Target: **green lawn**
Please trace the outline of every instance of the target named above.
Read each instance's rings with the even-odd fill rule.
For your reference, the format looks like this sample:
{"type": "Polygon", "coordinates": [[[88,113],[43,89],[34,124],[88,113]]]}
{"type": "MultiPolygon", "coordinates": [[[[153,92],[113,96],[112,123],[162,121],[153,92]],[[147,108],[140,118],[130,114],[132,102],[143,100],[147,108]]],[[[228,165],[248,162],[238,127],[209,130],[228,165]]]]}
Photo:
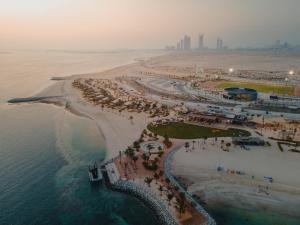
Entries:
{"type": "Polygon", "coordinates": [[[161,136],[163,136],[167,134],[169,138],[184,139],[192,139],[201,138],[208,137],[206,138],[215,137],[224,137],[245,136],[250,136],[250,133],[248,131],[237,129],[231,129],[225,130],[212,128],[184,123],[172,123],[168,125],[163,125],[156,127],[150,125],[149,124],[147,128],[152,132],[157,134],[161,136]]]}
{"type": "Polygon", "coordinates": [[[280,95],[294,95],[294,88],[293,86],[285,85],[273,85],[254,83],[238,82],[224,81],[222,82],[220,82],[217,86],[217,88],[225,89],[226,88],[232,87],[247,88],[254,89],[259,92],[264,93],[272,93],[280,95]]]}

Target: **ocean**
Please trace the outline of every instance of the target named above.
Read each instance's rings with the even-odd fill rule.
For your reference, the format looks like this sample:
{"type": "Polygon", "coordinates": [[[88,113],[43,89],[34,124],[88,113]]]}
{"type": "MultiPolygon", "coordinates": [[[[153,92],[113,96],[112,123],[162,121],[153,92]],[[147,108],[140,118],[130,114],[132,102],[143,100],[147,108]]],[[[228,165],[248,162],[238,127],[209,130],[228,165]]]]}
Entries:
{"type": "MultiPolygon", "coordinates": [[[[90,120],[76,116],[56,106],[41,104],[31,104],[9,105],[5,102],[11,98],[31,96],[52,83],[49,78],[53,76],[63,76],[101,71],[132,62],[137,58],[146,58],[163,53],[156,51],[121,51],[99,52],[49,51],[5,51],[0,54],[0,195],[0,225],[101,225],[156,225],[157,221],[151,211],[136,199],[121,193],[112,192],[103,185],[91,186],[88,179],[87,166],[97,161],[101,162],[105,157],[106,153],[104,139],[98,129],[90,120]]],[[[270,225],[294,225],[298,222],[289,218],[279,217],[271,212],[261,212],[230,208],[215,208],[209,210],[220,225],[233,225],[238,224],[255,225],[259,224],[270,225]]],[[[252,63],[241,56],[236,55],[224,66],[231,65],[233,61],[244,60],[255,69],[255,63],[261,63],[258,57],[254,57],[252,63]]],[[[272,63],[277,66],[279,60],[284,62],[284,57],[267,56],[268,67],[272,67],[272,63]]],[[[287,61],[286,67],[298,65],[298,60],[287,61]]],[[[210,59],[202,65],[209,64],[210,59]]]]}
{"type": "Polygon", "coordinates": [[[132,62],[139,57],[148,57],[160,53],[154,52],[129,52],[131,51],[101,53],[47,52],[13,52],[0,54],[0,193],[0,225],[74,225],[79,224],[96,225],[154,225],[158,223],[152,212],[136,199],[126,195],[108,190],[104,185],[90,186],[87,172],[88,166],[96,161],[101,162],[105,157],[105,146],[104,139],[98,129],[90,120],[73,115],[61,108],[52,105],[36,104],[8,105],[6,101],[11,98],[29,96],[53,82],[48,81],[51,76],[63,76],[78,73],[86,73],[100,71],[120,65],[132,62]]]}

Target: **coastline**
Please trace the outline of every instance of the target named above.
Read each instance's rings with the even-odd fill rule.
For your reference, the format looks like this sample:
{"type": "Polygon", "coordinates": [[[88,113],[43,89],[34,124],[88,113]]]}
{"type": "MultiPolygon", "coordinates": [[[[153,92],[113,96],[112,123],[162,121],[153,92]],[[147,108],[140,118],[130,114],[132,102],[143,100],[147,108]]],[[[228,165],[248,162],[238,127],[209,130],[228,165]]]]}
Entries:
{"type": "MultiPolygon", "coordinates": [[[[91,119],[97,126],[99,130],[104,136],[106,149],[106,156],[105,161],[114,157],[117,156],[120,150],[124,150],[135,141],[142,131],[151,120],[143,112],[142,114],[125,112],[120,113],[106,108],[103,110],[85,101],[82,96],[80,91],[73,88],[72,85],[72,80],[81,77],[87,77],[113,79],[124,74],[130,73],[138,68],[141,64],[140,62],[136,62],[127,65],[121,66],[98,73],[75,75],[70,76],[63,80],[57,81],[36,95],[35,97],[48,96],[52,96],[39,102],[43,103],[52,104],[63,107],[71,113],[91,119]],[[131,114],[135,118],[131,121],[129,118],[131,114]]],[[[199,185],[199,183],[189,186],[187,190],[193,194],[199,192],[209,194],[209,191],[202,189],[199,185]],[[198,190],[194,187],[197,186],[198,190]]],[[[234,193],[231,198],[225,199],[224,202],[230,202],[247,198],[247,201],[250,201],[249,196],[234,196],[234,193]]],[[[215,204],[221,203],[216,200],[222,196],[222,194],[212,193],[210,194],[216,196],[206,199],[215,204]]],[[[223,194],[228,194],[229,192],[236,193],[233,186],[229,186],[224,190],[223,194]]],[[[249,189],[249,185],[238,186],[238,190],[245,190],[249,189]]],[[[221,188],[222,183],[226,182],[228,181],[220,178],[220,185],[215,188],[221,188]]],[[[208,177],[214,177],[213,173],[208,173],[208,177]]],[[[250,203],[250,207],[257,207],[257,205],[250,203]]],[[[189,171],[181,175],[188,176],[189,171]]],[[[194,181],[194,177],[190,176],[192,182],[194,181]]],[[[180,169],[177,164],[177,170],[180,169]]],[[[209,182],[204,185],[210,185],[209,182]]],[[[270,206],[274,203],[270,202],[270,206]]]]}

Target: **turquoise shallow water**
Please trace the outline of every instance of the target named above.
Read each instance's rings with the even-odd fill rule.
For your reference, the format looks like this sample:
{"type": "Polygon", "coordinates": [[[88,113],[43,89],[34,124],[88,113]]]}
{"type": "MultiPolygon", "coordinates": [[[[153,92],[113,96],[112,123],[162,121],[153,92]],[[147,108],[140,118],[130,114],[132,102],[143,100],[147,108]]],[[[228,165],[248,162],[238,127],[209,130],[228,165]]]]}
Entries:
{"type": "Polygon", "coordinates": [[[0,224],[27,225],[45,224],[58,225],[70,224],[125,225],[138,225],[142,224],[151,225],[157,224],[154,215],[141,203],[136,199],[123,194],[110,191],[103,185],[91,186],[88,179],[87,166],[96,160],[101,162],[106,154],[103,145],[103,139],[95,126],[89,120],[72,115],[52,106],[42,105],[30,105],[26,106],[16,107],[13,111],[5,110],[0,112],[2,120],[0,134],[1,149],[0,154],[0,224]]]}

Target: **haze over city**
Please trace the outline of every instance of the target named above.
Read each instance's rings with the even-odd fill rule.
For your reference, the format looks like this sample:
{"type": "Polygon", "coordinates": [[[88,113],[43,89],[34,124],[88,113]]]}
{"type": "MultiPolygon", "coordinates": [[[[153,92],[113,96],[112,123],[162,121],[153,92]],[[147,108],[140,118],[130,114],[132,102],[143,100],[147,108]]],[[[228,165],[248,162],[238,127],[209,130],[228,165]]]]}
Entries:
{"type": "Polygon", "coordinates": [[[0,0],[0,225],[300,225],[300,220],[300,19],[300,0],[0,0]]]}
{"type": "Polygon", "coordinates": [[[205,44],[209,47],[215,47],[217,37],[222,37],[226,45],[233,47],[263,46],[272,44],[278,39],[288,42],[293,45],[299,44],[300,36],[299,26],[300,22],[299,11],[300,1],[296,0],[246,0],[242,1],[238,0],[190,0],[186,1],[176,0],[83,0],[28,0],[24,1],[12,0],[0,0],[0,49],[111,49],[154,49],[163,48],[166,44],[174,43],[185,34],[192,35],[192,47],[196,46],[198,33],[205,33],[205,44]]]}

